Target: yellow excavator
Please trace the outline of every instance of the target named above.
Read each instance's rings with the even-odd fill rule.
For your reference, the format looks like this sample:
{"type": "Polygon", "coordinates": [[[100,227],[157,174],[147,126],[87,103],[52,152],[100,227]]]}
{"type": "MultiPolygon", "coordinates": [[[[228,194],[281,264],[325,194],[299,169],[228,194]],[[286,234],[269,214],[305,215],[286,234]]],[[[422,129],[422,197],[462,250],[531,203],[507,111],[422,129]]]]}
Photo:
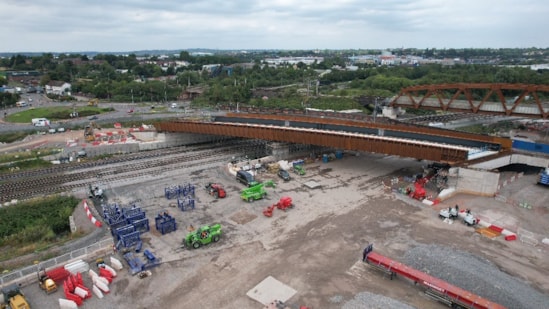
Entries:
{"type": "Polygon", "coordinates": [[[88,101],[88,106],[98,106],[99,100],[100,99],[95,98],[88,101]]]}
{"type": "Polygon", "coordinates": [[[4,297],[4,303],[0,304],[1,309],[9,308],[16,309],[30,309],[30,306],[22,292],[17,284],[13,284],[2,289],[3,299],[4,297]]]}
{"type": "Polygon", "coordinates": [[[100,130],[101,129],[97,124],[96,122],[92,121],[91,121],[89,125],[87,125],[84,129],[84,137],[86,141],[87,142],[91,142],[95,141],[94,129],[100,130]]]}
{"type": "Polygon", "coordinates": [[[50,294],[56,291],[57,291],[57,286],[54,280],[49,277],[44,269],[39,269],[37,274],[40,288],[44,290],[46,294],[50,294]]]}

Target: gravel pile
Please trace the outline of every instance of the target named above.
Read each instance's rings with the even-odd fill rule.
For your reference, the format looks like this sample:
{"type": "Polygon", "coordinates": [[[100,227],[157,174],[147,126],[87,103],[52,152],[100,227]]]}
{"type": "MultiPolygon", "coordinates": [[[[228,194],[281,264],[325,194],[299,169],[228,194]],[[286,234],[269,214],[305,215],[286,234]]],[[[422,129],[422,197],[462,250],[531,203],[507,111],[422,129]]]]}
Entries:
{"type": "Polygon", "coordinates": [[[354,299],[347,302],[343,305],[342,309],[416,309],[408,305],[400,302],[391,298],[380,295],[367,292],[362,292],[355,295],[354,299]]]}
{"type": "Polygon", "coordinates": [[[519,279],[513,277],[501,271],[491,262],[466,252],[456,250],[448,247],[433,245],[421,245],[407,251],[401,262],[436,277],[446,281],[456,286],[476,294],[491,301],[498,303],[509,308],[518,309],[525,308],[547,308],[549,301],[549,296],[542,294],[519,279]]]}

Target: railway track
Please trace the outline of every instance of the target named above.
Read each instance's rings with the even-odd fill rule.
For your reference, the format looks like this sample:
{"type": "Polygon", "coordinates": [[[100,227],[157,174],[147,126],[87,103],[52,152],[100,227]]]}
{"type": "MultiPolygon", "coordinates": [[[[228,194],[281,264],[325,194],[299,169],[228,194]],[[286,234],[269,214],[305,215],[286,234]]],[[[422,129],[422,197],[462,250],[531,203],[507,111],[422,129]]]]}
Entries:
{"type": "Polygon", "coordinates": [[[6,202],[15,199],[26,199],[34,197],[70,192],[77,189],[87,188],[89,184],[100,182],[108,183],[125,180],[130,181],[135,178],[158,175],[177,169],[182,169],[206,164],[227,162],[231,157],[239,155],[244,152],[257,151],[258,146],[257,142],[237,140],[239,141],[226,142],[222,145],[212,144],[189,147],[180,147],[141,153],[90,162],[81,163],[76,165],[58,166],[41,170],[27,171],[6,175],[0,178],[0,202],[6,202]]]}

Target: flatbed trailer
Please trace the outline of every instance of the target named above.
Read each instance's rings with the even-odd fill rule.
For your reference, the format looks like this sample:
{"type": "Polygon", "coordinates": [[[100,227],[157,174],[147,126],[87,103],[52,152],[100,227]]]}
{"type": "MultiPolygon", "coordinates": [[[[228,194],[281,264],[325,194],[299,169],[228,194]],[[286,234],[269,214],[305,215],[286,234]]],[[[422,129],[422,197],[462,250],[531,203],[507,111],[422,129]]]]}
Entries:
{"type": "Polygon", "coordinates": [[[426,289],[425,293],[432,298],[454,308],[468,308],[491,309],[504,309],[506,307],[490,301],[463,289],[455,286],[443,280],[434,277],[377,253],[373,251],[373,245],[369,244],[363,251],[363,261],[376,268],[381,270],[389,275],[391,280],[398,274],[411,280],[416,284],[419,284],[426,289]]]}

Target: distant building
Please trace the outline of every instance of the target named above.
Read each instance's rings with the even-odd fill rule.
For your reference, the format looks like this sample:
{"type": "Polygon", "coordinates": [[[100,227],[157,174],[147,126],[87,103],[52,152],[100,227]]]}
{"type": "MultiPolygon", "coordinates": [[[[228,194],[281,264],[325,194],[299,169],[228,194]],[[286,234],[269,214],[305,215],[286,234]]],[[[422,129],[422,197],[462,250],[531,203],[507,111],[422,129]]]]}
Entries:
{"type": "Polygon", "coordinates": [[[71,84],[66,82],[60,81],[51,81],[46,85],[45,86],[45,94],[64,95],[69,94],[71,89],[71,84]]]}

